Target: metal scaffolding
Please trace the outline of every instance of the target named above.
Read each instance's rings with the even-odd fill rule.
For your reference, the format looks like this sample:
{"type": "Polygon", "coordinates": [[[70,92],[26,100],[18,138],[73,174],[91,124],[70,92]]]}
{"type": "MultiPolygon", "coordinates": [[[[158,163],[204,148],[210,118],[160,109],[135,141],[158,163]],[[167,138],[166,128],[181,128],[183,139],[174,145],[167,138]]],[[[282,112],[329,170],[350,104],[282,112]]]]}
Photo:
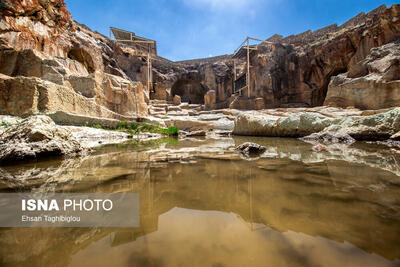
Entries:
{"type": "Polygon", "coordinates": [[[126,45],[134,49],[135,55],[140,56],[146,57],[147,65],[146,83],[149,91],[151,91],[153,86],[152,68],[152,56],[157,56],[157,48],[156,41],[137,36],[132,32],[127,31],[111,27],[110,26],[109,38],[112,39],[112,35],[114,36],[115,40],[119,43],[126,45]]]}
{"type": "Polygon", "coordinates": [[[250,37],[247,37],[242,43],[235,51],[232,57],[233,61],[234,69],[234,93],[239,93],[240,95],[242,91],[247,89],[248,95],[249,99],[250,97],[251,90],[250,77],[250,53],[255,50],[257,50],[257,45],[250,45],[250,41],[262,42],[266,42],[265,41],[258,39],[250,37]],[[239,75],[239,77],[237,77],[236,64],[238,59],[243,58],[246,54],[246,70],[244,74],[239,75]]]}

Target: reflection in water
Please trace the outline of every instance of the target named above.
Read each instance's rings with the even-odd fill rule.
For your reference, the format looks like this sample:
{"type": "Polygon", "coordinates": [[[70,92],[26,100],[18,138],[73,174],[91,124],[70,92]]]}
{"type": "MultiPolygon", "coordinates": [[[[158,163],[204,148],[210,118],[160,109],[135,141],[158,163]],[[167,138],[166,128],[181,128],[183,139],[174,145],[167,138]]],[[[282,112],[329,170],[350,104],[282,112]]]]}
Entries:
{"type": "Polygon", "coordinates": [[[46,162],[2,169],[0,174],[3,178],[2,191],[19,190],[20,186],[14,179],[25,179],[29,186],[23,190],[83,192],[140,192],[141,227],[135,228],[10,228],[0,230],[0,263],[5,266],[341,266],[400,266],[400,185],[399,166],[400,154],[396,151],[372,145],[353,145],[346,148],[340,146],[328,147],[328,152],[318,153],[311,150],[312,145],[297,140],[260,138],[253,140],[268,147],[267,154],[256,160],[248,161],[233,152],[233,148],[248,138],[209,139],[185,140],[178,143],[164,143],[152,147],[108,146],[89,157],[58,162],[46,162]]]}

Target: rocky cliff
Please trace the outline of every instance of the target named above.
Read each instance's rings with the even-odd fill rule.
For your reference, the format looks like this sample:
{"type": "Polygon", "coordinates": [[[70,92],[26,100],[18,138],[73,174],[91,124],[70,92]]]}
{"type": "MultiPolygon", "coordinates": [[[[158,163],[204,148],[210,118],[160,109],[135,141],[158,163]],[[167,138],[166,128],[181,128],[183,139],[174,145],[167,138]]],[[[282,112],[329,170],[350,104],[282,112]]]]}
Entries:
{"type": "Polygon", "coordinates": [[[362,13],[339,27],[335,24],[314,32],[308,31],[301,34],[284,38],[276,35],[259,45],[257,51],[252,55],[251,84],[254,89],[252,93],[253,97],[263,97],[266,107],[303,106],[319,106],[325,104],[345,107],[352,106],[364,109],[373,109],[400,106],[400,92],[398,71],[399,57],[398,50],[400,34],[400,5],[394,5],[389,8],[382,6],[366,14],[362,13]],[[389,44],[380,50],[374,48],[389,44]]]}
{"type": "Polygon", "coordinates": [[[154,90],[150,97],[162,100],[172,100],[173,96],[180,95],[182,102],[188,102],[192,104],[205,104],[207,109],[223,108],[229,106],[229,100],[233,91],[233,64],[230,56],[220,56],[218,57],[177,62],[170,62],[156,58],[153,65],[153,74],[155,79],[154,90]],[[208,94],[213,94],[216,96],[209,101],[208,94]]]}
{"type": "MultiPolygon", "coordinates": [[[[399,65],[398,42],[400,38],[400,5],[394,5],[388,8],[384,5],[366,14],[362,13],[340,26],[335,24],[313,32],[309,31],[296,35],[285,37],[275,35],[258,45],[257,50],[251,53],[250,83],[251,87],[250,98],[247,91],[241,96],[233,96],[233,59],[228,55],[206,59],[201,59],[172,63],[164,70],[156,69],[157,84],[154,98],[167,99],[176,95],[185,95],[181,100],[202,103],[201,95],[204,95],[204,102],[209,109],[227,107],[243,109],[255,109],[285,107],[311,107],[325,105],[344,107],[352,106],[363,109],[376,109],[400,106],[399,65]]],[[[242,73],[245,69],[245,58],[241,58],[237,67],[242,73]]]]}
{"type": "Polygon", "coordinates": [[[1,0],[0,5],[0,113],[22,116],[39,113],[52,113],[58,111],[63,111],[88,116],[102,117],[118,119],[130,119],[146,116],[148,112],[146,101],[148,94],[140,82],[134,82],[115,61],[113,54],[122,53],[122,48],[100,34],[95,33],[73,21],[62,0],[49,0],[17,1],[1,0]]]}
{"type": "MultiPolygon", "coordinates": [[[[119,44],[77,22],[73,21],[62,0],[22,1],[0,0],[0,114],[25,115],[62,111],[81,115],[126,120],[147,116],[149,99],[172,101],[175,95],[180,95],[181,101],[193,104],[205,104],[206,109],[226,108],[255,109],[283,107],[309,107],[325,105],[345,107],[352,106],[363,109],[377,109],[400,105],[399,71],[400,5],[389,7],[382,6],[366,14],[362,13],[339,27],[335,24],[319,30],[286,37],[275,35],[260,44],[251,56],[250,83],[252,89],[249,97],[233,95],[233,63],[230,55],[188,61],[172,62],[161,57],[153,57],[153,87],[149,90],[146,86],[146,59],[136,55],[130,48],[119,44]]],[[[237,69],[244,70],[244,66],[238,64],[237,69]]]]}

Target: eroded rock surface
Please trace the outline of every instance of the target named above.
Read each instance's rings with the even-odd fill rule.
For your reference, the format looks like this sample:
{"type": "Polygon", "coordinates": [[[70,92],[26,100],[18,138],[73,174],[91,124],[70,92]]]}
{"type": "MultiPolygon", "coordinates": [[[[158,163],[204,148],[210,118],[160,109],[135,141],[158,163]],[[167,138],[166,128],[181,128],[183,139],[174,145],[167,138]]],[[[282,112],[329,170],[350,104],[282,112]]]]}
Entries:
{"type": "Polygon", "coordinates": [[[340,26],[335,24],[313,32],[309,31],[284,38],[280,37],[268,39],[271,43],[261,44],[252,56],[253,68],[251,75],[253,90],[253,97],[263,97],[267,108],[281,107],[316,106],[322,105],[327,94],[329,104],[335,104],[339,106],[354,106],[364,109],[377,109],[396,106],[400,105],[398,93],[398,75],[394,73],[398,67],[396,41],[400,36],[400,5],[393,5],[387,9],[384,5],[366,14],[362,13],[340,26]],[[364,78],[354,79],[353,83],[341,76],[335,77],[343,72],[351,79],[364,76],[364,78]],[[390,44],[385,47],[374,49],[386,44],[390,44]],[[332,84],[327,88],[332,78],[332,84]],[[366,70],[369,63],[370,69],[366,70]],[[344,85],[339,88],[340,83],[344,85]],[[346,83],[349,87],[344,87],[346,83]]]}
{"type": "MultiPolygon", "coordinates": [[[[319,30],[286,37],[276,35],[258,46],[258,50],[251,54],[252,69],[250,75],[251,93],[244,91],[242,96],[233,96],[233,66],[231,55],[177,62],[158,57],[153,58],[154,87],[152,92],[144,86],[146,79],[146,60],[127,47],[118,44],[80,24],[73,21],[62,0],[21,2],[5,1],[1,11],[0,41],[0,73],[5,75],[0,76],[0,110],[1,114],[25,115],[61,111],[90,116],[119,119],[119,116],[143,117],[148,115],[148,103],[150,98],[168,101],[179,100],[192,104],[205,104],[206,109],[228,108],[253,109],[284,107],[307,107],[325,104],[340,106],[353,106],[363,109],[375,109],[399,105],[399,77],[398,40],[400,36],[400,5],[382,6],[366,14],[361,14],[340,26],[335,24],[319,30]]],[[[239,73],[244,71],[243,61],[235,66],[239,73]]]]}
{"type": "Polygon", "coordinates": [[[148,112],[146,100],[148,93],[140,82],[133,82],[113,58],[114,53],[123,53],[121,47],[107,38],[97,33],[92,32],[88,28],[73,21],[62,0],[52,1],[3,1],[1,10],[0,37],[0,114],[6,114],[20,116],[61,111],[90,116],[119,119],[120,115],[134,118],[146,116],[148,112]]]}
{"type": "Polygon", "coordinates": [[[375,109],[391,107],[400,105],[400,38],[396,41],[376,48],[372,48],[370,54],[356,66],[348,72],[339,75],[332,78],[328,88],[327,96],[324,102],[324,105],[338,106],[343,107],[352,106],[363,109],[375,109]]]}
{"type": "Polygon", "coordinates": [[[0,164],[13,162],[17,162],[21,160],[35,160],[41,157],[52,156],[61,156],[81,153],[85,150],[69,130],[61,127],[57,127],[53,121],[49,117],[42,115],[32,116],[14,125],[7,128],[0,136],[0,164]]]}
{"type": "Polygon", "coordinates": [[[308,138],[333,140],[336,141],[352,141],[347,135],[356,140],[383,140],[388,139],[400,130],[400,108],[395,108],[388,110],[375,111],[371,116],[368,112],[358,114],[354,116],[355,111],[350,111],[346,114],[345,110],[340,111],[340,109],[328,108],[321,115],[322,108],[300,110],[296,113],[284,112],[279,113],[273,110],[269,114],[267,110],[256,112],[244,112],[235,119],[235,125],[233,133],[239,135],[269,136],[274,137],[301,137],[317,133],[318,135],[309,136],[308,138]],[[334,113],[335,110],[339,112],[334,113]],[[330,115],[329,110],[332,112],[330,115]]]}
{"type": "Polygon", "coordinates": [[[307,136],[301,138],[301,140],[310,141],[315,141],[327,143],[352,143],[356,141],[356,140],[347,133],[346,130],[342,130],[342,127],[338,125],[334,125],[329,127],[328,127],[321,131],[316,133],[311,134],[307,136]]]}

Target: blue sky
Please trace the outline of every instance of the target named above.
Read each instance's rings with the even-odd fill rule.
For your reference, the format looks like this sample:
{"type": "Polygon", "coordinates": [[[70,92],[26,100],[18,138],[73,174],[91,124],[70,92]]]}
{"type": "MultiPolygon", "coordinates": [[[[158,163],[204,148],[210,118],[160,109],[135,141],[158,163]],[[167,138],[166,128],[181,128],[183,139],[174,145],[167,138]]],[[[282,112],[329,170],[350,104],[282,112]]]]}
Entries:
{"type": "Polygon", "coordinates": [[[264,39],[276,33],[286,36],[303,32],[309,29],[314,30],[336,23],[341,24],[353,17],[362,11],[367,12],[383,4],[390,6],[399,1],[354,0],[197,0],[65,0],[67,7],[74,19],[107,36],[110,26],[132,31],[141,36],[156,40],[158,47],[158,54],[171,60],[180,60],[213,56],[232,53],[247,36],[264,39]]]}

